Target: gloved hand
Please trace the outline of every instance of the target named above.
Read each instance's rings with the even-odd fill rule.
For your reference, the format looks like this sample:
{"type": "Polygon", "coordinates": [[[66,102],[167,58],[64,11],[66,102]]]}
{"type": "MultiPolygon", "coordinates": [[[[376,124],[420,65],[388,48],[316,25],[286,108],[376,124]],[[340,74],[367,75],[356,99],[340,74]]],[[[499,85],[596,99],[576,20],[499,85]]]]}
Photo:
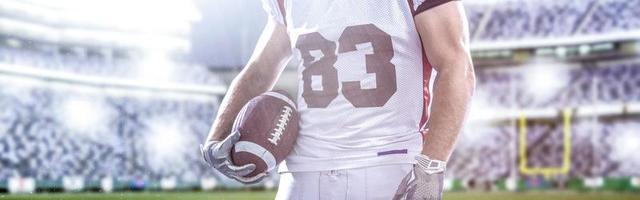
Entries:
{"type": "Polygon", "coordinates": [[[200,144],[201,153],[205,162],[226,176],[234,179],[245,184],[257,183],[267,176],[267,172],[264,172],[252,177],[244,177],[254,171],[256,167],[255,164],[249,164],[241,166],[238,166],[232,163],[230,153],[234,144],[240,139],[240,132],[235,132],[230,134],[227,138],[222,141],[208,141],[204,146],[200,144]]]}
{"type": "Polygon", "coordinates": [[[432,160],[428,157],[424,155],[416,156],[417,164],[415,164],[413,170],[407,174],[398,187],[393,199],[396,200],[442,200],[442,195],[444,180],[444,173],[446,168],[446,164],[444,161],[432,160]]]}

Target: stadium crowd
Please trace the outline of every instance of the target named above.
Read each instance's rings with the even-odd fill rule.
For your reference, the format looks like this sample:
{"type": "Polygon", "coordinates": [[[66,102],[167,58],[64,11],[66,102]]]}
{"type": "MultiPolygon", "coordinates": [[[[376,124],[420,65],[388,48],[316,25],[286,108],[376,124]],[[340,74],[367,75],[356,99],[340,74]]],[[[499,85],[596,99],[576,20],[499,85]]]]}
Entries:
{"type": "Polygon", "coordinates": [[[126,79],[132,80],[143,79],[154,81],[194,84],[220,85],[224,83],[216,76],[212,76],[205,66],[183,62],[175,62],[171,60],[161,60],[153,58],[150,59],[145,57],[135,58],[120,58],[112,56],[106,56],[96,53],[81,53],[70,51],[62,51],[57,48],[36,48],[32,49],[11,47],[4,45],[0,45],[0,62],[8,64],[39,69],[54,70],[52,71],[97,77],[102,77],[126,79]]]}
{"type": "Polygon", "coordinates": [[[479,93],[488,106],[505,109],[512,108],[556,108],[571,107],[598,104],[610,104],[640,101],[640,62],[631,60],[619,62],[594,64],[588,63],[569,66],[563,66],[559,63],[545,63],[528,67],[493,70],[478,70],[479,93]]]}
{"type": "Polygon", "coordinates": [[[3,111],[0,120],[0,159],[0,181],[14,176],[33,177],[39,180],[59,180],[65,176],[80,176],[90,180],[98,180],[107,176],[125,180],[139,179],[150,180],[158,180],[163,177],[174,176],[182,179],[195,180],[204,175],[212,175],[201,162],[197,146],[208,130],[217,106],[217,100],[199,101],[180,99],[124,96],[114,97],[99,95],[90,95],[63,89],[53,89],[44,87],[18,88],[22,86],[3,83],[4,87],[0,93],[0,107],[3,111]],[[70,116],[67,112],[77,112],[64,105],[70,101],[77,102],[78,99],[92,103],[91,107],[82,107],[77,109],[93,109],[79,112],[90,112],[76,117],[70,116]],[[98,121],[96,123],[79,126],[73,125],[80,122],[71,120],[98,121]],[[95,120],[87,119],[94,116],[105,116],[95,120]]]}
{"type": "MultiPolygon", "coordinates": [[[[137,179],[156,180],[166,177],[176,177],[182,180],[194,180],[206,176],[219,176],[201,161],[197,147],[207,132],[217,109],[218,99],[206,101],[156,95],[113,95],[102,92],[89,93],[39,84],[32,85],[0,79],[0,152],[0,181],[16,176],[25,176],[43,180],[58,180],[65,176],[82,176],[89,180],[97,180],[107,176],[125,180],[137,179]],[[96,107],[104,117],[98,123],[78,128],[70,124],[69,120],[84,121],[67,117],[66,103],[78,99],[96,107]],[[180,138],[176,142],[165,138],[180,138]]],[[[531,81],[525,70],[533,69],[520,67],[478,70],[478,97],[484,102],[483,107],[501,109],[552,109],[600,104],[615,104],[640,101],[640,61],[571,65],[553,68],[564,70],[552,72],[566,77],[554,77],[562,81],[554,85],[532,86],[532,82],[549,82],[543,78],[531,81]],[[545,92],[544,99],[538,93],[542,88],[545,92]]],[[[468,5],[468,13],[475,40],[508,40],[540,37],[545,38],[640,29],[640,0],[589,0],[579,3],[569,0],[546,0],[538,1],[510,0],[503,3],[468,5]]],[[[448,167],[449,176],[456,179],[490,181],[501,179],[517,174],[518,156],[516,142],[518,137],[517,126],[509,122],[495,124],[471,124],[464,132],[448,167]]],[[[637,119],[612,120],[599,118],[594,121],[579,118],[572,128],[572,176],[639,176],[640,159],[625,163],[629,155],[620,148],[616,134],[628,130],[639,130],[637,119]],[[612,157],[605,152],[621,152],[612,157]]],[[[109,59],[99,56],[9,47],[0,45],[0,63],[13,66],[34,68],[97,77],[136,79],[143,60],[109,59]]],[[[556,123],[533,123],[528,129],[530,167],[557,166],[562,163],[562,144],[563,126],[556,123]]],[[[173,63],[178,69],[172,71],[175,82],[201,84],[222,84],[221,80],[211,74],[205,67],[187,64],[173,63]]]]}
{"type": "Polygon", "coordinates": [[[543,0],[539,1],[509,0],[507,1],[495,1],[495,3],[471,3],[467,7],[467,11],[470,22],[470,30],[475,40],[483,41],[508,40],[534,38],[541,38],[562,37],[633,30],[640,29],[640,11],[636,8],[640,7],[640,0],[589,0],[577,2],[570,0],[543,0]],[[487,17],[486,24],[480,24],[484,17],[487,17]]]}

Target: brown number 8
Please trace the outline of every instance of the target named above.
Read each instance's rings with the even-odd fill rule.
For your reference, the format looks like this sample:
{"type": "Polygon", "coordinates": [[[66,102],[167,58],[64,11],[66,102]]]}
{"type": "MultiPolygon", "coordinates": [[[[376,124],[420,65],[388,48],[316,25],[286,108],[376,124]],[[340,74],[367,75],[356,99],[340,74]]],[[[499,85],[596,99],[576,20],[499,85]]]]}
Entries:
{"type": "MultiPolygon", "coordinates": [[[[372,24],[367,24],[347,27],[339,38],[340,47],[337,53],[344,53],[353,51],[357,51],[356,44],[371,43],[373,50],[373,54],[366,55],[366,72],[375,74],[376,80],[376,88],[370,89],[362,89],[359,81],[344,81],[340,83],[343,85],[341,92],[350,103],[356,107],[379,107],[384,106],[397,90],[396,74],[395,65],[390,62],[394,55],[394,51],[391,36],[372,24]]],[[[300,36],[297,41],[296,46],[300,51],[303,62],[304,69],[302,73],[303,85],[303,91],[302,96],[309,108],[325,108],[337,97],[339,87],[338,74],[337,70],[334,66],[337,60],[336,49],[336,44],[328,40],[317,32],[305,34],[300,36]],[[322,80],[322,90],[314,90],[311,88],[312,76],[320,76],[322,80]],[[322,52],[323,56],[317,60],[310,54],[313,50],[318,50],[322,52]]]]}

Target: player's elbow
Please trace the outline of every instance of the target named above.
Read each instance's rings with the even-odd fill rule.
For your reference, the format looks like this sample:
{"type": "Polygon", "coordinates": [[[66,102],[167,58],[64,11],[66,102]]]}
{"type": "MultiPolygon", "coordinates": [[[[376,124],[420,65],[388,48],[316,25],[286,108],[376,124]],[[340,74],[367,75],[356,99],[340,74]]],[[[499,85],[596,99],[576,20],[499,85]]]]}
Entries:
{"type": "Polygon", "coordinates": [[[471,59],[469,59],[471,58],[467,59],[465,67],[465,74],[464,76],[465,82],[469,92],[469,95],[472,96],[475,91],[476,85],[476,77],[475,73],[474,66],[471,59]]]}
{"type": "Polygon", "coordinates": [[[463,88],[462,91],[465,91],[470,98],[471,95],[472,97],[475,90],[476,84],[476,78],[474,69],[473,64],[470,59],[466,59],[459,65],[462,69],[455,75],[459,78],[461,84],[462,84],[461,88],[463,88]]]}
{"type": "Polygon", "coordinates": [[[469,55],[461,52],[460,56],[451,56],[444,59],[439,60],[435,67],[437,72],[440,79],[446,79],[446,81],[451,83],[455,83],[456,87],[460,89],[460,91],[467,91],[469,96],[473,95],[476,85],[476,78],[475,73],[474,66],[469,55]]]}

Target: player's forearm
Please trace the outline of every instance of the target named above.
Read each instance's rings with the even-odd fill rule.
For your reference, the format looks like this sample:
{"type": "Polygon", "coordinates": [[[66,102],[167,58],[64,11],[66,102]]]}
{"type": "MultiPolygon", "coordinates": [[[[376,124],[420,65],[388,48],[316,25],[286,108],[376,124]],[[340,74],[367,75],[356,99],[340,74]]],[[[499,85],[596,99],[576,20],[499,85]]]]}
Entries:
{"type": "Polygon", "coordinates": [[[434,90],[431,113],[431,117],[429,123],[429,130],[425,137],[425,144],[423,148],[423,153],[433,159],[447,161],[454,148],[455,143],[464,123],[471,99],[475,86],[475,77],[472,64],[470,59],[463,55],[458,58],[443,64],[448,66],[443,68],[438,72],[434,86],[434,90]]]}
{"type": "Polygon", "coordinates": [[[258,74],[255,72],[243,70],[232,82],[228,91],[227,92],[220,105],[216,119],[212,127],[208,140],[222,140],[229,134],[236,116],[241,109],[250,99],[263,93],[272,88],[276,78],[266,76],[258,74]]]}
{"type": "Polygon", "coordinates": [[[253,54],[249,62],[242,71],[232,82],[220,106],[215,120],[208,137],[206,141],[215,140],[222,140],[229,134],[237,114],[246,103],[253,98],[273,88],[280,74],[289,60],[291,56],[290,42],[284,26],[275,22],[271,18],[265,28],[257,44],[253,54]]]}

